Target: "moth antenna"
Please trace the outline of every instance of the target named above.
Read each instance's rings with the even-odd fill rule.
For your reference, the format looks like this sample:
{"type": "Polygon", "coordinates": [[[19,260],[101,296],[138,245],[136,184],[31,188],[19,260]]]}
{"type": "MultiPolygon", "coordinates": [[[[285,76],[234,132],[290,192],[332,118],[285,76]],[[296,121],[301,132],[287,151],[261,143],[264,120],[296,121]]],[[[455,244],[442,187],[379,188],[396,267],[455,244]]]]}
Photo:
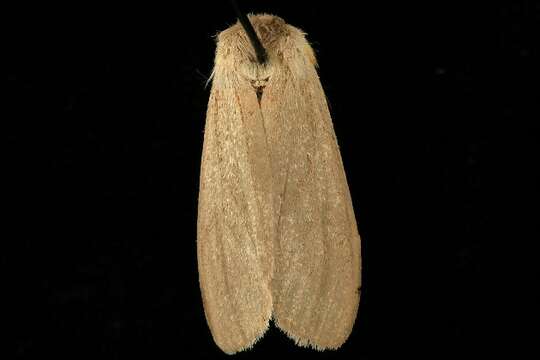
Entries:
{"type": "Polygon", "coordinates": [[[236,1],[234,0],[230,0],[232,6],[237,15],[238,19],[245,31],[256,53],[257,59],[260,64],[264,64],[267,60],[267,54],[251,23],[247,17],[240,9],[236,1]]]}

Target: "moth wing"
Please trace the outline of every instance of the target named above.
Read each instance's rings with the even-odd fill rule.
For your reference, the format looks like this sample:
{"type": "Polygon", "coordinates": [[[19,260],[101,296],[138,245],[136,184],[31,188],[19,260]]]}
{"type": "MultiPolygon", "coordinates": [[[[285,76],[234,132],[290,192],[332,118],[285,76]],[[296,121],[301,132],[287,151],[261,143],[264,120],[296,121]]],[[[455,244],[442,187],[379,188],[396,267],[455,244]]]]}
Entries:
{"type": "Polygon", "coordinates": [[[272,303],[269,281],[272,266],[271,245],[273,211],[271,201],[271,174],[260,112],[251,110],[258,105],[255,92],[238,79],[218,73],[214,78],[206,120],[201,171],[198,215],[197,242],[199,276],[205,314],[215,342],[225,352],[231,354],[249,347],[266,331],[271,317],[272,303]]]}
{"type": "MultiPolygon", "coordinates": [[[[356,317],[359,301],[360,273],[360,241],[347,182],[326,99],[314,66],[307,57],[297,66],[290,66],[275,74],[263,95],[263,109],[274,171],[278,232],[275,254],[275,272],[272,284],[275,324],[300,345],[313,347],[320,350],[337,348],[343,344],[350,334],[356,317]]],[[[312,50],[302,37],[305,47],[312,56],[312,50]]]]}

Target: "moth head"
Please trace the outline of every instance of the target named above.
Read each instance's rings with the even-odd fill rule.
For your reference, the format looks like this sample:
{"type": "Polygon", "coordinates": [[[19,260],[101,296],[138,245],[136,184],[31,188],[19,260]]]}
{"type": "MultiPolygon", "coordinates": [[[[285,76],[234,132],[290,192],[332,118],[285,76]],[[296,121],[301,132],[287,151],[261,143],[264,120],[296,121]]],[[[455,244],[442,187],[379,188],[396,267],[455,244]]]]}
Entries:
{"type": "Polygon", "coordinates": [[[242,26],[238,23],[233,27],[237,33],[240,50],[239,54],[240,62],[238,69],[245,78],[256,86],[262,85],[269,80],[273,73],[276,62],[279,62],[279,53],[280,43],[287,37],[289,30],[288,26],[282,18],[266,14],[254,15],[250,14],[248,18],[254,29],[258,38],[266,52],[266,61],[262,62],[258,58],[254,47],[242,26]]]}
{"type": "Polygon", "coordinates": [[[267,58],[265,62],[259,62],[255,49],[242,25],[238,22],[218,35],[218,44],[216,58],[215,71],[234,71],[243,79],[249,82],[256,88],[264,87],[267,82],[272,80],[273,76],[288,74],[297,78],[303,78],[306,66],[316,66],[315,56],[302,31],[288,24],[282,19],[276,16],[265,14],[254,15],[250,14],[248,18],[266,52],[267,58]]]}

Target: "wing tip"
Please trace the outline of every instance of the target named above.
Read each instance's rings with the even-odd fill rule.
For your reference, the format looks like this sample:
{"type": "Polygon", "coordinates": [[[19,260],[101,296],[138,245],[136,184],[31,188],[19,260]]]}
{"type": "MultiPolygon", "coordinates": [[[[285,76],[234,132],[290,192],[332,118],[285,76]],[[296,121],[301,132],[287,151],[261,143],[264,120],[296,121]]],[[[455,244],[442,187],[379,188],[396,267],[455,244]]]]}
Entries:
{"type": "Polygon", "coordinates": [[[328,339],[324,342],[318,341],[306,336],[299,336],[291,331],[287,326],[281,323],[276,319],[274,319],[274,322],[277,328],[278,328],[289,338],[294,341],[297,346],[314,349],[314,350],[319,351],[333,350],[334,351],[338,349],[346,342],[350,335],[350,331],[345,334],[345,336],[334,337],[333,339],[328,339]]]}
{"type": "Polygon", "coordinates": [[[251,350],[254,346],[266,333],[270,326],[270,317],[268,317],[265,322],[263,327],[259,330],[255,332],[254,336],[250,336],[251,340],[244,343],[238,344],[231,344],[230,341],[226,341],[226,343],[215,338],[214,339],[216,344],[222,351],[228,355],[233,355],[239,352],[251,350]]]}

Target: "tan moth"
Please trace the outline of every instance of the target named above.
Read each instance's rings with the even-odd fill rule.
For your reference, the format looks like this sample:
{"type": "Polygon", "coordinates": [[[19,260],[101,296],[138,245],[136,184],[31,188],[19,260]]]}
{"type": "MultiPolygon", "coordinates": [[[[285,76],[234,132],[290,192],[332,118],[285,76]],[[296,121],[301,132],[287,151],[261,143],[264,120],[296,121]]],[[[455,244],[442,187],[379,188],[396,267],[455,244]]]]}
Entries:
{"type": "Polygon", "coordinates": [[[197,238],[199,278],[206,319],[216,344],[225,352],[230,354],[249,348],[265,333],[271,320],[300,346],[309,346],[318,350],[335,349],[341,346],[350,335],[358,311],[360,280],[360,240],[348,186],[326,99],[317,74],[315,56],[302,31],[286,23],[279,17],[263,14],[248,17],[266,53],[266,59],[261,64],[244,28],[238,23],[219,33],[205,128],[200,180],[197,238]]]}

